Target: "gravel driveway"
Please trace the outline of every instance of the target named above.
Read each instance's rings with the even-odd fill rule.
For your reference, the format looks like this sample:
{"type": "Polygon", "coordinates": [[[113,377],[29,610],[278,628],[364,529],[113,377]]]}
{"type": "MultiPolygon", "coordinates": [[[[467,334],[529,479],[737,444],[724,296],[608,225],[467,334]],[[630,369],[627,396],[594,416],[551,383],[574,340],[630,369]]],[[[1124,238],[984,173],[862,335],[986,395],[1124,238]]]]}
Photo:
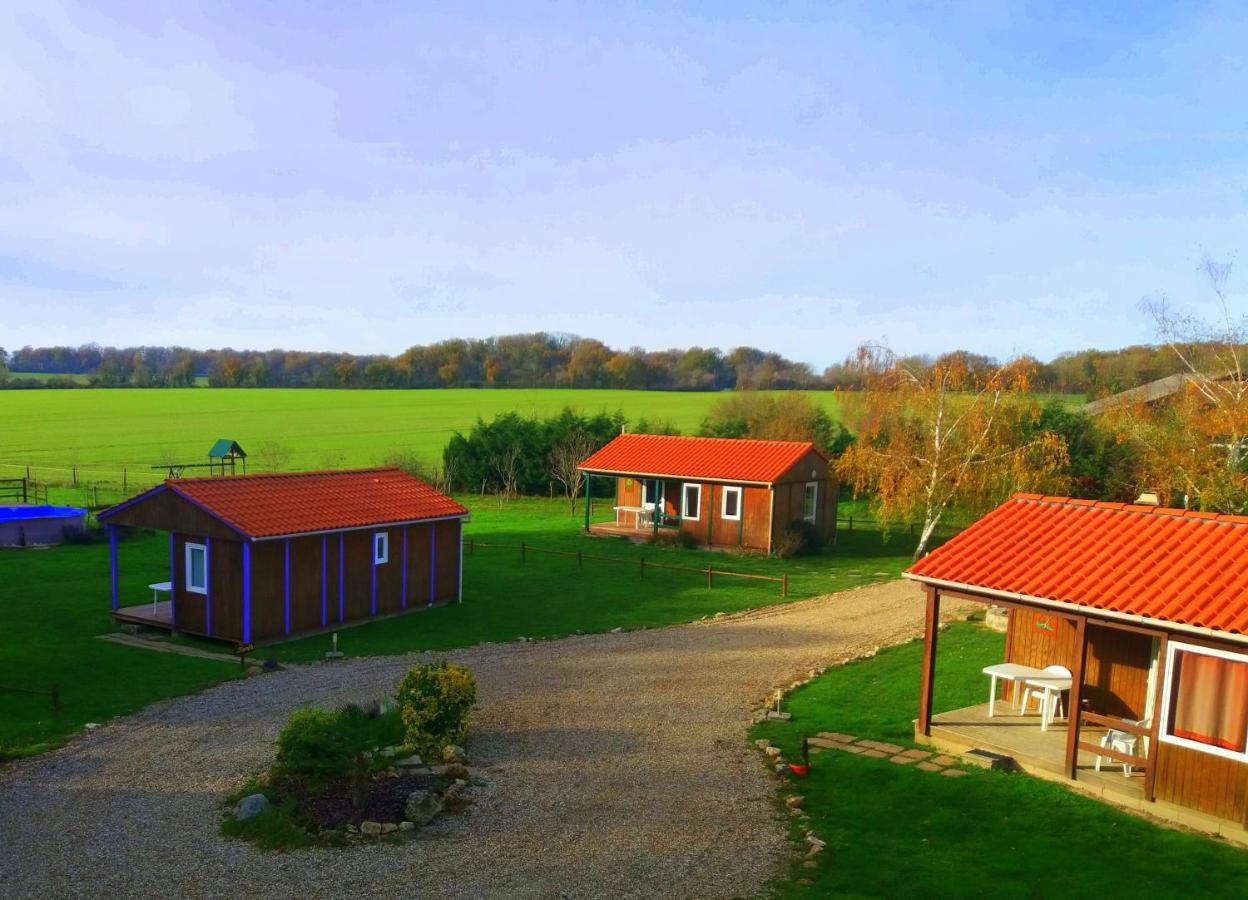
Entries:
{"type": "Polygon", "coordinates": [[[785,824],[773,811],[774,785],[745,736],[751,712],[770,691],[825,666],[922,633],[922,593],[909,582],[894,582],[779,607],[670,628],[481,647],[448,654],[475,669],[481,698],[467,750],[489,780],[467,811],[441,818],[411,843],[266,854],[216,833],[220,798],[271,760],[273,740],[286,714],[300,706],[370,699],[391,688],[417,656],[376,658],[294,668],[162,703],[98,729],[61,750],[11,767],[0,775],[0,896],[260,896],[613,897],[736,897],[757,895],[780,869],[786,851],[785,824]]]}

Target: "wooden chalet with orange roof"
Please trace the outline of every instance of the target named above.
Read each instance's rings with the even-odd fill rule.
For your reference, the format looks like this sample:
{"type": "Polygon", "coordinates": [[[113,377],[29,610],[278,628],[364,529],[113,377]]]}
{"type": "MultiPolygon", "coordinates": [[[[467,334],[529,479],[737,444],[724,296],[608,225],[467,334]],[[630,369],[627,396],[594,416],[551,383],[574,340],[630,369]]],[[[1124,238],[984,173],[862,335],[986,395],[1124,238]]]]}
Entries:
{"type": "Polygon", "coordinates": [[[712,548],[741,548],[771,552],[787,525],[807,521],[824,540],[835,533],[838,487],[826,457],[810,442],[634,434],[620,434],[581,464],[587,498],[591,497],[594,478],[609,478],[614,484],[614,520],[607,522],[590,522],[590,502],[586,503],[585,527],[588,532],[638,538],[683,533],[697,543],[712,548]]]}
{"type": "Polygon", "coordinates": [[[394,467],[366,469],[173,479],[99,514],[110,535],[111,612],[120,621],[244,644],[269,641],[462,598],[462,527],[469,510],[424,482],[394,467]],[[169,534],[168,580],[149,585],[154,601],[122,606],[123,595],[136,586],[123,584],[126,568],[118,553],[118,530],[125,527],[162,530],[169,534]]]}
{"type": "Polygon", "coordinates": [[[1028,771],[1063,781],[1118,803],[1248,844],[1248,517],[1130,504],[1019,494],[913,565],[906,574],[927,592],[927,615],[917,738],[947,751],[986,750],[1028,771]],[[935,678],[941,599],[970,599],[1006,609],[1008,616],[1004,661],[984,668],[987,704],[933,714],[940,691],[935,678]]]}

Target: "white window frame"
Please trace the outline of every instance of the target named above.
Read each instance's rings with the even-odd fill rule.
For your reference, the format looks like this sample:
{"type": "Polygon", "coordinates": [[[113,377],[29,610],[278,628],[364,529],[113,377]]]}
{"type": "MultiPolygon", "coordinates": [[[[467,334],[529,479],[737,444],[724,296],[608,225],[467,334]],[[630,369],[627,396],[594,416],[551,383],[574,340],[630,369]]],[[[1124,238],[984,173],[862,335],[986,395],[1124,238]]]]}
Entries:
{"type": "Polygon", "coordinates": [[[184,555],[185,565],[185,591],[207,596],[208,584],[208,559],[207,544],[187,541],[185,545],[184,555]],[[193,570],[192,562],[193,551],[198,551],[202,554],[203,562],[203,584],[199,586],[194,585],[192,576],[193,570]]]}
{"type": "Polygon", "coordinates": [[[1248,739],[1245,743],[1245,751],[1239,752],[1168,734],[1171,718],[1174,686],[1173,682],[1175,661],[1178,651],[1208,656],[1229,660],[1234,662],[1248,664],[1248,655],[1197,645],[1173,641],[1167,643],[1163,697],[1158,733],[1159,741],[1242,762],[1248,762],[1248,739]]]}
{"type": "Polygon", "coordinates": [[[702,484],[686,482],[682,484],[681,493],[681,513],[682,519],[699,520],[701,508],[701,490],[702,484]],[[689,492],[691,488],[696,490],[696,510],[692,513],[689,512],[689,492]]]}
{"type": "Polygon", "coordinates": [[[721,519],[731,521],[740,521],[742,513],[743,493],[742,487],[737,486],[725,486],[722,491],[721,500],[721,519]],[[730,494],[735,495],[736,499],[736,515],[731,515],[727,512],[728,506],[727,499],[730,494]]]}
{"type": "Polygon", "coordinates": [[[819,486],[818,482],[808,482],[804,485],[803,500],[803,520],[813,524],[817,524],[818,514],[818,502],[819,486]],[[808,516],[805,511],[805,504],[807,492],[812,492],[811,512],[808,516]]]}
{"type": "Polygon", "coordinates": [[[374,565],[379,565],[388,563],[389,535],[388,531],[378,531],[373,534],[374,565]]]}

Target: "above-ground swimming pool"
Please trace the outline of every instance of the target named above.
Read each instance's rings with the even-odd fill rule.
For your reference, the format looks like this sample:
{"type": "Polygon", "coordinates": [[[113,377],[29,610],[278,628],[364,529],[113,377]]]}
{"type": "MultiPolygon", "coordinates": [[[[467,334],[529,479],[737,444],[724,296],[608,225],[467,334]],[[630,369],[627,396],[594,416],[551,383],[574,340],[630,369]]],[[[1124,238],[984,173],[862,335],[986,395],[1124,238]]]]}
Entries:
{"type": "Polygon", "coordinates": [[[87,509],[82,508],[44,505],[40,506],[0,506],[0,546],[21,546],[57,544],[74,535],[82,533],[85,529],[87,509]]]}

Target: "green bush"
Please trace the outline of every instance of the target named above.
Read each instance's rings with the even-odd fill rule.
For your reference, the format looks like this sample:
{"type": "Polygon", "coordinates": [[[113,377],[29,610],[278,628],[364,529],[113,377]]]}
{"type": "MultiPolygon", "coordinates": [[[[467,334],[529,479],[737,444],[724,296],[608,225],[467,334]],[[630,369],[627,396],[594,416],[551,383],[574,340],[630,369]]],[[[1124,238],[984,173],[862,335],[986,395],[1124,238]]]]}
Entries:
{"type": "Polygon", "coordinates": [[[293,713],[278,738],[275,774],[311,783],[322,783],[344,777],[351,772],[354,756],[361,749],[352,739],[350,731],[343,726],[340,712],[309,708],[293,713]]]}
{"type": "Polygon", "coordinates": [[[414,666],[400,683],[396,696],[408,744],[418,753],[429,759],[438,759],[448,745],[461,742],[467,731],[469,715],[476,698],[475,679],[470,669],[442,661],[435,664],[414,666]]]}

